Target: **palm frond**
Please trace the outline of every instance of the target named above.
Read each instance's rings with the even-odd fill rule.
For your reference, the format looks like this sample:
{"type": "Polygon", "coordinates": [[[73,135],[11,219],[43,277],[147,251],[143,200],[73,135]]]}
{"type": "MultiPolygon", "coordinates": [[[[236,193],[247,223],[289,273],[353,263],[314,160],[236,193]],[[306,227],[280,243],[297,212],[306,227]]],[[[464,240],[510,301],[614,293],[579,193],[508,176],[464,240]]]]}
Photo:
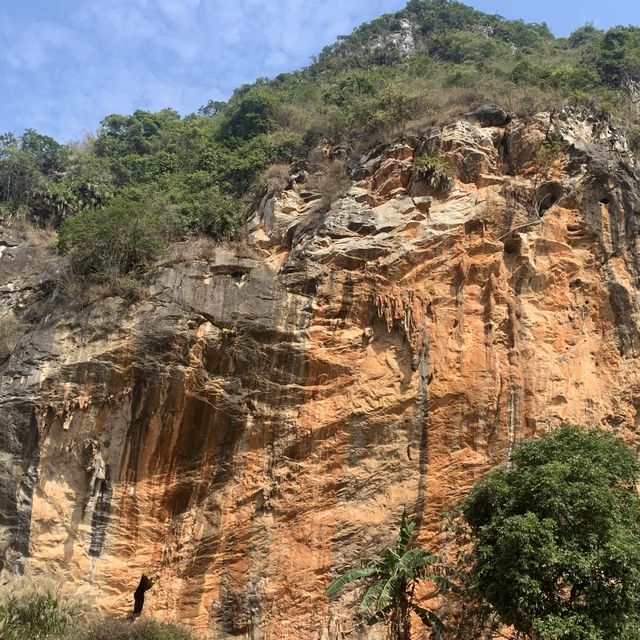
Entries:
{"type": "Polygon", "coordinates": [[[353,569],[346,572],[333,581],[327,588],[328,595],[333,595],[342,589],[347,583],[363,578],[369,577],[375,575],[379,572],[377,566],[367,566],[359,568],[353,569]]]}
{"type": "Polygon", "coordinates": [[[392,572],[395,567],[398,563],[401,557],[401,554],[399,554],[397,549],[392,547],[388,547],[379,552],[379,557],[382,562],[380,563],[383,567],[384,571],[392,572]]]}

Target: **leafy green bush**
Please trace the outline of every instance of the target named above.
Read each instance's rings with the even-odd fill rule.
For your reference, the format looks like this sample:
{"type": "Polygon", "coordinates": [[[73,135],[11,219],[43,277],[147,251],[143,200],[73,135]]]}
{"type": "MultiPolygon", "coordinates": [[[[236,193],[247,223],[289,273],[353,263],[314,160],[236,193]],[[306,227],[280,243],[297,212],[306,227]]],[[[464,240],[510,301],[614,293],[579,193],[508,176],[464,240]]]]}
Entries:
{"type": "Polygon", "coordinates": [[[514,450],[510,466],[492,471],[474,487],[463,508],[464,517],[470,528],[474,542],[471,577],[472,590],[491,605],[503,623],[528,637],[544,640],[609,640],[613,638],[638,638],[640,626],[640,499],[636,488],[640,477],[640,465],[636,453],[618,439],[602,431],[566,427],[554,431],[540,439],[522,442],[514,450]]]}
{"type": "Polygon", "coordinates": [[[437,35],[430,42],[428,52],[437,59],[456,63],[473,62],[482,66],[486,61],[499,55],[504,56],[510,54],[508,47],[499,40],[487,37],[481,34],[464,31],[453,31],[437,35]]]}
{"type": "Polygon", "coordinates": [[[51,589],[43,588],[34,588],[26,591],[19,591],[6,594],[0,602],[0,637],[4,640],[41,640],[59,637],[70,628],[74,619],[80,612],[78,605],[61,594],[51,589]]]}
{"type": "Polygon", "coordinates": [[[0,203],[4,204],[11,211],[15,211],[22,205],[28,206],[32,203],[34,189],[43,182],[43,177],[38,168],[37,160],[30,153],[14,148],[8,148],[0,158],[0,203]]]}
{"type": "Polygon", "coordinates": [[[588,23],[583,26],[578,28],[571,33],[568,39],[569,45],[573,48],[580,48],[586,44],[590,44],[599,39],[603,32],[594,27],[593,23],[588,23]]]}
{"type": "Polygon", "coordinates": [[[600,73],[602,79],[605,84],[615,87],[621,87],[628,79],[636,77],[640,74],[640,27],[626,27],[618,26],[607,31],[599,42],[599,46],[589,51],[588,56],[591,56],[591,61],[600,73]]]}
{"type": "Polygon", "coordinates": [[[268,133],[277,127],[277,112],[278,100],[272,92],[262,87],[253,87],[244,93],[241,98],[225,111],[225,120],[220,133],[222,139],[235,138],[242,140],[247,140],[260,134],[268,133]]]}
{"type": "Polygon", "coordinates": [[[220,159],[218,180],[223,190],[239,195],[245,193],[251,184],[266,167],[273,163],[285,161],[302,152],[303,148],[303,142],[299,135],[282,132],[277,132],[269,135],[261,134],[242,142],[232,149],[225,150],[220,159]]]}
{"type": "Polygon", "coordinates": [[[172,109],[164,109],[155,113],[138,109],[130,116],[115,114],[106,117],[102,122],[94,143],[95,150],[98,155],[112,158],[132,154],[146,155],[153,152],[162,146],[163,139],[181,121],[178,113],[172,109]]]}
{"type": "Polygon", "coordinates": [[[164,212],[160,203],[148,203],[141,200],[128,200],[120,196],[103,209],[85,211],[63,223],[59,233],[58,248],[61,253],[70,255],[72,265],[78,274],[93,276],[96,280],[115,281],[126,274],[138,272],[158,256],[172,237],[177,237],[182,232],[178,219],[164,212]]]}
{"type": "Polygon", "coordinates": [[[32,129],[27,129],[20,138],[20,146],[21,150],[29,154],[36,162],[41,172],[45,175],[49,175],[66,170],[69,160],[69,156],[67,148],[48,136],[40,134],[32,129]]]}

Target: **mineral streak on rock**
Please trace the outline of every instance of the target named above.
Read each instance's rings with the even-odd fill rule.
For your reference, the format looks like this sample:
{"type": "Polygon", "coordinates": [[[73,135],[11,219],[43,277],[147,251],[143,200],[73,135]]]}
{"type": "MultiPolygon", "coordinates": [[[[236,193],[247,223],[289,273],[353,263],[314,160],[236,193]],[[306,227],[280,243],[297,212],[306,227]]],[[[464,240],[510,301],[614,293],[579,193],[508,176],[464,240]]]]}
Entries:
{"type": "Polygon", "coordinates": [[[418,513],[421,542],[435,551],[443,550],[442,516],[490,466],[506,461],[515,442],[565,422],[608,426],[635,440],[640,389],[638,305],[640,181],[623,137],[607,121],[568,110],[488,127],[463,121],[379,147],[350,163],[353,186],[325,212],[318,194],[296,179],[281,196],[267,195],[248,222],[245,241],[195,258],[187,246],[151,271],[147,296],[134,305],[116,297],[104,297],[81,309],[60,306],[51,278],[55,256],[27,274],[12,269],[25,243],[8,242],[0,261],[3,307],[39,319],[3,364],[0,391],[0,547],[4,569],[63,578],[108,612],[125,616],[131,609],[131,587],[144,572],[157,578],[145,605],[145,614],[181,621],[216,637],[334,639],[353,628],[349,595],[329,603],[324,589],[337,572],[392,540],[403,505],[418,513]],[[456,169],[456,187],[446,196],[436,195],[412,176],[415,156],[442,155],[456,169]],[[563,150],[549,167],[535,165],[539,148],[551,137],[563,150]]]}

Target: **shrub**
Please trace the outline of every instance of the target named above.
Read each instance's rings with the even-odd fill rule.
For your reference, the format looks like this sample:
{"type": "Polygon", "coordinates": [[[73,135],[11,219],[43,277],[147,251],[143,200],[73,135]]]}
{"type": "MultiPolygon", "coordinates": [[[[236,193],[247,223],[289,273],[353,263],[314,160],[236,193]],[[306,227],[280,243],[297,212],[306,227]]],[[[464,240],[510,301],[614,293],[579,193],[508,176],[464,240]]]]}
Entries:
{"type": "Polygon", "coordinates": [[[601,31],[594,27],[593,23],[588,23],[578,28],[571,33],[568,39],[569,46],[573,48],[579,48],[598,39],[602,35],[601,31]]]}
{"type": "Polygon", "coordinates": [[[227,150],[221,160],[220,173],[220,180],[223,190],[239,195],[245,193],[255,179],[266,167],[275,162],[288,161],[303,151],[303,143],[300,136],[281,132],[268,135],[258,135],[232,149],[227,150]]]}
{"type": "Polygon", "coordinates": [[[547,174],[562,157],[564,148],[561,141],[555,139],[547,138],[536,153],[534,157],[534,162],[537,166],[542,177],[545,177],[547,174]]]}
{"type": "Polygon", "coordinates": [[[346,192],[351,183],[347,173],[345,163],[340,160],[333,160],[323,172],[310,176],[307,184],[309,188],[318,190],[322,196],[318,212],[322,213],[328,211],[335,200],[345,195],[346,192]]]}
{"type": "Polygon", "coordinates": [[[4,640],[41,640],[60,636],[69,629],[74,619],[80,612],[78,605],[53,589],[38,587],[6,594],[0,603],[0,637],[4,640]]]}
{"type": "Polygon", "coordinates": [[[482,34],[465,31],[453,31],[435,36],[431,39],[428,52],[438,60],[460,63],[467,62],[473,62],[481,66],[488,60],[499,55],[504,56],[511,55],[508,47],[503,43],[493,38],[489,38],[482,34]]]}
{"type": "Polygon", "coordinates": [[[229,239],[233,237],[239,229],[241,224],[241,217],[237,199],[221,193],[217,188],[214,187],[203,193],[196,229],[200,232],[219,240],[229,239]]]}
{"type": "Polygon", "coordinates": [[[6,204],[9,211],[15,211],[21,206],[29,206],[33,196],[33,191],[42,181],[42,176],[38,170],[37,161],[32,155],[24,151],[16,149],[8,149],[0,159],[0,203],[6,204]]]}
{"type": "Polygon", "coordinates": [[[69,159],[68,152],[66,148],[50,137],[39,133],[32,129],[27,129],[20,138],[20,146],[21,150],[27,153],[33,158],[41,172],[45,175],[50,175],[64,170],[67,166],[69,159]]]}
{"type": "Polygon", "coordinates": [[[194,640],[194,636],[183,626],[150,620],[138,619],[134,621],[121,619],[105,618],[98,618],[89,621],[73,629],[72,633],[65,635],[64,640],[194,640]]]}
{"type": "Polygon", "coordinates": [[[120,196],[104,209],[86,211],[64,222],[60,230],[58,248],[61,253],[70,255],[72,265],[78,274],[93,276],[96,280],[114,281],[126,274],[139,271],[158,256],[172,236],[177,236],[181,230],[175,217],[162,210],[161,205],[144,203],[138,200],[128,200],[120,196]]]}
{"type": "Polygon", "coordinates": [[[439,157],[433,156],[419,156],[414,163],[414,177],[423,182],[437,193],[442,194],[448,193],[454,187],[454,182],[452,169],[446,161],[439,157]]]}
{"type": "Polygon", "coordinates": [[[636,156],[640,156],[640,127],[636,126],[632,126],[627,130],[626,135],[628,143],[630,149],[636,156]]]}
{"type": "Polygon", "coordinates": [[[267,133],[275,129],[277,122],[277,113],[278,101],[272,92],[260,86],[249,89],[226,113],[226,118],[221,131],[221,139],[236,138],[243,140],[247,140],[257,135],[267,133]]]}
{"type": "Polygon", "coordinates": [[[279,194],[286,188],[290,181],[292,172],[290,163],[279,163],[272,165],[260,174],[260,185],[269,192],[279,194]]]}

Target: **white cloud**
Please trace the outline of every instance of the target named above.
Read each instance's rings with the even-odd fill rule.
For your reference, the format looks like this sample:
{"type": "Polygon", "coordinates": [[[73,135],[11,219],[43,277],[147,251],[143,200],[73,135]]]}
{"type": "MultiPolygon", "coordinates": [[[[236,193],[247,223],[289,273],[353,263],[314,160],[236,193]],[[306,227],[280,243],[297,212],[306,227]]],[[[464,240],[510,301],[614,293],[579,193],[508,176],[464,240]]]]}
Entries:
{"type": "Polygon", "coordinates": [[[48,0],[49,5],[59,6],[55,21],[50,14],[46,20],[29,20],[5,7],[0,13],[0,62],[6,66],[0,78],[0,130],[34,127],[63,139],[78,138],[85,130],[95,128],[103,117],[113,112],[128,113],[138,108],[159,109],[170,105],[183,113],[194,111],[209,99],[226,99],[235,87],[266,75],[271,76],[303,66],[338,34],[349,32],[363,20],[401,6],[405,0],[352,0],[346,3],[334,0],[312,3],[299,0],[95,0],[48,0]]]}

